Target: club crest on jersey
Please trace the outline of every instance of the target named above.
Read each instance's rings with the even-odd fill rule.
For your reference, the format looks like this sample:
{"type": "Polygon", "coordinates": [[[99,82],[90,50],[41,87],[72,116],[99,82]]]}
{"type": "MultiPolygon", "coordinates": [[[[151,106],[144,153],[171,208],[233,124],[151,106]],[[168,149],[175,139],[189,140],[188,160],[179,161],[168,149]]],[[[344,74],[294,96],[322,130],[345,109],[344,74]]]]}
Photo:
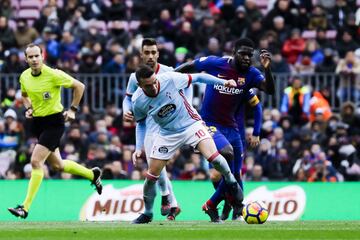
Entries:
{"type": "Polygon", "coordinates": [[[237,81],[238,85],[244,85],[245,83],[245,78],[243,77],[238,77],[238,80],[237,81]]]}
{"type": "Polygon", "coordinates": [[[159,116],[157,117],[163,118],[167,117],[175,112],[176,108],[176,105],[174,104],[168,104],[164,106],[159,110],[159,111],[157,115],[159,116]]]}
{"type": "Polygon", "coordinates": [[[166,92],[166,96],[171,100],[172,100],[171,93],[170,92],[166,92]]]}
{"type": "Polygon", "coordinates": [[[46,100],[50,99],[51,97],[50,92],[44,92],[43,95],[43,99],[46,100]]]}
{"type": "Polygon", "coordinates": [[[169,151],[167,147],[163,146],[161,147],[157,150],[161,153],[168,153],[168,151],[169,151]]]}

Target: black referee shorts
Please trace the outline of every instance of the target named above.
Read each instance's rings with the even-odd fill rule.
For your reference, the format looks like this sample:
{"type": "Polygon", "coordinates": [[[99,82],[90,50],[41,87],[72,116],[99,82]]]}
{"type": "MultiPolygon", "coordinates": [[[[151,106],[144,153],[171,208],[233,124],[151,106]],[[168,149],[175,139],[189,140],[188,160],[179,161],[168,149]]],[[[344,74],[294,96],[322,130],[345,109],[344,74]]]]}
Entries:
{"type": "Polygon", "coordinates": [[[60,146],[60,140],[64,132],[65,128],[65,123],[64,118],[62,112],[54,114],[43,117],[33,117],[32,128],[32,132],[37,138],[40,145],[47,147],[51,151],[53,151],[60,146]]]}

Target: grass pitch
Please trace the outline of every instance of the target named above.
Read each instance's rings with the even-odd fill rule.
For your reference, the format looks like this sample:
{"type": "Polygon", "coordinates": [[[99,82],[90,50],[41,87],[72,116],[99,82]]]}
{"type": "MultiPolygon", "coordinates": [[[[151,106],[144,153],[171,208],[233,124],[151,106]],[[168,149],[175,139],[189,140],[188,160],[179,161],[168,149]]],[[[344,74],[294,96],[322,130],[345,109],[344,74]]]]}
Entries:
{"type": "Polygon", "coordinates": [[[161,239],[172,240],[189,239],[193,240],[198,239],[211,240],[244,239],[255,240],[278,239],[292,239],[290,240],[302,239],[311,240],[360,239],[360,221],[313,221],[281,222],[268,222],[262,225],[249,225],[243,222],[226,222],[223,224],[214,224],[204,221],[194,221],[190,222],[180,221],[176,222],[158,221],[143,225],[132,225],[127,222],[35,222],[17,221],[15,222],[0,222],[0,239],[13,240],[50,240],[59,239],[100,240],[136,239],[157,240],[161,239]]]}

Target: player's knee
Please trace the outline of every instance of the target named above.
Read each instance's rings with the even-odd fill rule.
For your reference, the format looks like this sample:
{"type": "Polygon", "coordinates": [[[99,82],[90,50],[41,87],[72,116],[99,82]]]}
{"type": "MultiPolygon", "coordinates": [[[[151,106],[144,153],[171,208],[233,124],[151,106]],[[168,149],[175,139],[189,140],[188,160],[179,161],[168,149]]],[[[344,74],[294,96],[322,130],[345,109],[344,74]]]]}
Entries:
{"type": "Polygon", "coordinates": [[[59,163],[55,163],[51,165],[52,169],[55,171],[63,171],[63,165],[62,165],[59,163]]]}
{"type": "Polygon", "coordinates": [[[159,178],[159,176],[156,176],[152,174],[149,172],[147,172],[146,175],[146,179],[151,182],[157,182],[157,181],[159,178]]]}
{"type": "Polygon", "coordinates": [[[228,163],[233,161],[234,157],[234,153],[233,148],[231,145],[228,145],[226,146],[220,150],[220,154],[226,159],[228,163]]]}
{"type": "Polygon", "coordinates": [[[214,169],[213,168],[210,172],[210,179],[212,182],[216,182],[220,181],[222,176],[221,175],[219,172],[214,169]]]}
{"type": "Polygon", "coordinates": [[[39,161],[33,158],[31,158],[31,163],[32,169],[40,169],[43,167],[43,163],[42,165],[41,161],[39,161]]]}

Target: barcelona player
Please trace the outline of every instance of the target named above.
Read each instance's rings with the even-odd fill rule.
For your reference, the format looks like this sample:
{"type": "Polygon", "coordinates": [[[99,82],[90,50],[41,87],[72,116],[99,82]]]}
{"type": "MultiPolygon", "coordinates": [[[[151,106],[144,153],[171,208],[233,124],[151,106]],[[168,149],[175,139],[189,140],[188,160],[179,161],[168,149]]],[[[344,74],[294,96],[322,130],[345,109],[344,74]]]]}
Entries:
{"type": "MultiPolygon", "coordinates": [[[[228,161],[232,170],[241,187],[242,185],[240,170],[242,166],[243,147],[239,130],[244,125],[238,126],[236,117],[242,104],[247,97],[249,101],[258,101],[248,92],[253,88],[257,88],[269,94],[273,94],[275,90],[274,82],[270,67],[271,59],[270,53],[266,50],[260,50],[260,63],[264,67],[265,77],[260,70],[253,66],[251,60],[254,50],[254,43],[249,39],[243,38],[235,41],[234,46],[233,56],[229,57],[217,57],[215,56],[203,57],[177,67],[176,71],[183,72],[204,72],[223,79],[233,79],[237,80],[237,87],[224,87],[220,85],[208,86],[206,88],[201,110],[200,113],[203,119],[209,127],[215,131],[213,137],[218,149],[221,153],[228,161]]],[[[203,206],[203,210],[210,216],[212,222],[220,221],[216,206],[221,202],[226,191],[226,186],[221,182],[214,194],[203,206]]],[[[241,216],[242,206],[238,207],[234,207],[234,218],[241,216]]],[[[258,144],[259,138],[256,143],[256,136],[255,136],[253,145],[258,144]]],[[[231,196],[226,197],[231,201],[231,196]]]]}

